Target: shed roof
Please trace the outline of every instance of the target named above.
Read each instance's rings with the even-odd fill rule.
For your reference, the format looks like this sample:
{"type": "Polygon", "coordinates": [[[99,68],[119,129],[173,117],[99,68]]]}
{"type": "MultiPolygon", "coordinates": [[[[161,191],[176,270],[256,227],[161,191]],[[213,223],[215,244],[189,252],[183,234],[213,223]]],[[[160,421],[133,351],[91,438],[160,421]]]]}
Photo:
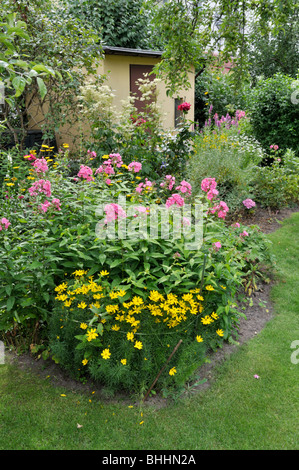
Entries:
{"type": "Polygon", "coordinates": [[[105,54],[114,55],[122,55],[139,56],[155,58],[160,58],[164,52],[160,51],[146,50],[139,49],[135,49],[119,47],[108,46],[104,46],[103,49],[105,54]]]}

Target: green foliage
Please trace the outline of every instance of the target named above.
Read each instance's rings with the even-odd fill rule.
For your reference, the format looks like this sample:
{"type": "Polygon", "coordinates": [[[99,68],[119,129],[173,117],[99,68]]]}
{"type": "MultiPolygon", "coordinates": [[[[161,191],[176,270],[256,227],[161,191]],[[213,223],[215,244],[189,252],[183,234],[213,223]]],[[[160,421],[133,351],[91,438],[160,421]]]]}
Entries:
{"type": "Polygon", "coordinates": [[[205,120],[209,118],[209,109],[212,104],[213,108],[213,114],[217,113],[219,117],[224,116],[228,113],[234,115],[237,110],[246,109],[246,104],[245,97],[248,90],[248,84],[236,90],[233,86],[232,78],[230,74],[224,74],[221,65],[217,71],[206,70],[197,77],[195,84],[195,121],[199,122],[201,128],[204,124],[205,120]]]}
{"type": "Polygon", "coordinates": [[[277,73],[285,75],[289,75],[295,78],[299,68],[298,50],[299,38],[299,10],[298,6],[292,13],[290,17],[286,19],[282,30],[275,36],[270,32],[263,35],[257,34],[256,29],[254,25],[251,34],[251,40],[249,46],[249,56],[250,64],[249,68],[250,74],[254,82],[260,77],[269,78],[277,73]]]}
{"type": "Polygon", "coordinates": [[[247,117],[242,117],[239,121],[237,117],[231,117],[228,113],[220,119],[216,114],[212,119],[212,111],[203,130],[194,140],[194,153],[189,161],[187,177],[191,183],[195,194],[201,191],[201,182],[203,178],[214,177],[217,182],[220,197],[227,202],[231,213],[239,210],[242,206],[242,201],[250,196],[253,190],[250,184],[254,177],[257,167],[264,157],[264,154],[259,143],[253,138],[243,133],[242,129],[247,127],[247,117]]]}
{"type": "Polygon", "coordinates": [[[89,27],[84,27],[80,21],[67,14],[59,4],[53,8],[50,2],[39,3],[15,2],[7,0],[5,7],[13,11],[9,17],[18,25],[17,31],[9,29],[14,35],[19,34],[9,66],[6,58],[0,65],[0,75],[6,86],[6,101],[3,113],[6,129],[13,135],[15,144],[23,148],[24,142],[31,119],[35,119],[36,108],[31,108],[32,102],[39,110],[37,124],[42,128],[44,140],[49,141],[55,139],[57,131],[62,125],[66,128],[72,124],[73,113],[77,106],[77,97],[79,93],[79,87],[84,83],[87,69],[89,74],[94,74],[101,55],[101,44],[97,34],[89,27]],[[17,20],[19,16],[24,17],[26,22],[17,20]],[[23,35],[21,27],[26,29],[23,35]]]}
{"type": "Polygon", "coordinates": [[[299,108],[292,98],[296,90],[296,83],[292,77],[278,73],[272,77],[267,79],[261,79],[252,90],[248,97],[248,110],[250,114],[250,120],[253,132],[255,137],[268,152],[270,145],[276,144],[285,151],[289,148],[298,153],[299,151],[297,132],[299,120],[299,108]]]}
{"type": "Polygon", "coordinates": [[[96,0],[64,0],[69,14],[80,19],[84,25],[92,26],[98,33],[105,45],[137,49],[146,49],[148,45],[148,19],[145,11],[142,11],[143,0],[107,0],[103,3],[96,0]]]}
{"type": "Polygon", "coordinates": [[[255,196],[255,200],[260,203],[262,207],[268,207],[272,209],[276,209],[298,203],[299,199],[299,159],[292,150],[288,150],[284,155],[279,152],[274,152],[274,161],[270,166],[258,167],[252,182],[252,186],[255,196]]]}

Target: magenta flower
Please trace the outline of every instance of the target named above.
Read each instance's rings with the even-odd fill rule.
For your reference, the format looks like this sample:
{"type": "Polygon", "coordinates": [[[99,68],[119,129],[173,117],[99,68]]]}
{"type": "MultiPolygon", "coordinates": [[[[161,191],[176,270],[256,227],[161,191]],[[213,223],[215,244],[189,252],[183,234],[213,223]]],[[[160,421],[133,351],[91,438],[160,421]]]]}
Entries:
{"type": "Polygon", "coordinates": [[[4,225],[4,228],[6,231],[11,224],[7,218],[3,217],[0,221],[0,230],[4,229],[3,228],[4,225]]]}
{"type": "Polygon", "coordinates": [[[256,206],[256,203],[251,199],[246,199],[243,201],[243,205],[248,209],[252,208],[256,206]]]}
{"type": "Polygon", "coordinates": [[[79,177],[81,177],[87,181],[90,181],[94,180],[93,175],[92,177],[93,171],[90,167],[82,165],[80,165],[80,169],[77,175],[79,177]]]}
{"type": "Polygon", "coordinates": [[[184,112],[185,113],[189,111],[191,107],[191,104],[186,102],[184,102],[178,106],[178,110],[180,110],[184,112]]]}
{"type": "Polygon", "coordinates": [[[207,192],[211,190],[216,189],[217,184],[215,180],[215,178],[206,178],[202,180],[201,185],[201,189],[205,192],[207,192]]]}
{"type": "Polygon", "coordinates": [[[248,232],[244,230],[240,235],[244,237],[247,236],[249,236],[248,232]]]}
{"type": "Polygon", "coordinates": [[[213,242],[213,247],[216,252],[220,251],[218,250],[221,249],[222,246],[220,242],[215,242],[214,244],[213,242]]]}
{"type": "Polygon", "coordinates": [[[167,208],[171,207],[172,205],[176,205],[180,207],[182,207],[184,204],[184,198],[182,197],[178,194],[173,194],[172,196],[167,199],[166,204],[165,204],[167,208]]]}
{"type": "Polygon", "coordinates": [[[192,189],[192,188],[191,184],[183,180],[177,188],[176,186],[176,190],[182,191],[180,192],[182,193],[188,193],[188,195],[191,195],[192,189]]]}
{"type": "Polygon", "coordinates": [[[113,203],[109,204],[107,204],[104,209],[105,213],[106,213],[106,217],[104,221],[105,225],[106,224],[114,220],[118,220],[120,218],[126,218],[126,213],[122,208],[120,205],[113,203]]]}
{"type": "Polygon", "coordinates": [[[39,194],[37,193],[42,193],[49,197],[51,196],[51,182],[47,180],[39,180],[33,183],[33,185],[29,188],[29,192],[31,196],[36,196],[39,194]]]}
{"type": "Polygon", "coordinates": [[[213,214],[217,213],[218,217],[224,219],[225,219],[226,216],[229,209],[228,207],[224,201],[220,201],[219,204],[216,205],[211,209],[208,211],[213,214]]]}
{"type": "Polygon", "coordinates": [[[45,158],[40,158],[42,159],[36,159],[33,164],[34,167],[36,171],[36,173],[44,173],[49,170],[48,169],[47,160],[46,162],[45,158]]]}
{"type": "Polygon", "coordinates": [[[130,171],[134,170],[135,173],[138,173],[142,168],[142,164],[140,162],[136,162],[135,161],[131,162],[128,166],[128,170],[130,171]]]}

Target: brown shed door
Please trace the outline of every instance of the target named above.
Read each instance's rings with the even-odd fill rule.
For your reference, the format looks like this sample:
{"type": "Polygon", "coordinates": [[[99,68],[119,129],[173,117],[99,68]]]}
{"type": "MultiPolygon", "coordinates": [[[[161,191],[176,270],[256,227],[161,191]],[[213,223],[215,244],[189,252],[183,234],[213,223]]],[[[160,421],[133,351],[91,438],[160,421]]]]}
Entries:
{"type": "MultiPolygon", "coordinates": [[[[136,81],[140,78],[144,79],[144,74],[148,74],[153,71],[153,66],[151,65],[132,65],[131,63],[130,68],[130,93],[138,98],[135,102],[135,106],[137,109],[138,113],[142,112],[144,110],[145,102],[143,101],[139,101],[141,94],[136,83],[136,81]]],[[[153,75],[148,75],[149,80],[153,81],[155,77],[154,73],[153,75]]],[[[149,103],[149,100],[147,100],[147,103],[149,103]]]]}

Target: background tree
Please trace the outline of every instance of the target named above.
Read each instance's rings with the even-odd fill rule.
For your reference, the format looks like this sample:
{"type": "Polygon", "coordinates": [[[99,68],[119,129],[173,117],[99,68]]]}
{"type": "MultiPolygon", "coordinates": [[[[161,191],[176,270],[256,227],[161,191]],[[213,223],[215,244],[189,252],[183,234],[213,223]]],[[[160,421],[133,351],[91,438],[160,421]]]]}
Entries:
{"type": "Polygon", "coordinates": [[[142,9],[143,4],[143,0],[107,0],[103,1],[93,0],[64,0],[65,7],[67,8],[69,14],[81,20],[83,24],[94,28],[98,33],[105,45],[129,48],[148,48],[149,41],[148,17],[145,10],[142,9]]]}
{"type": "Polygon", "coordinates": [[[15,133],[15,143],[23,145],[30,121],[29,110],[32,102],[39,102],[39,122],[35,122],[36,129],[42,127],[44,140],[54,139],[59,127],[73,124],[74,110],[77,114],[77,99],[80,87],[86,80],[86,72],[96,75],[97,61],[101,59],[101,41],[99,35],[89,26],[83,25],[80,20],[70,15],[59,2],[54,4],[49,0],[44,1],[34,0],[28,2],[24,0],[4,0],[3,8],[1,15],[12,12],[18,20],[26,24],[26,36],[19,34],[14,44],[19,58],[25,59],[29,63],[37,64],[33,69],[44,76],[44,81],[21,80],[22,94],[16,95],[13,103],[7,100],[4,109],[4,118],[6,126],[12,131],[19,127],[21,132],[15,133]],[[48,73],[54,69],[56,73],[48,73]]]}

